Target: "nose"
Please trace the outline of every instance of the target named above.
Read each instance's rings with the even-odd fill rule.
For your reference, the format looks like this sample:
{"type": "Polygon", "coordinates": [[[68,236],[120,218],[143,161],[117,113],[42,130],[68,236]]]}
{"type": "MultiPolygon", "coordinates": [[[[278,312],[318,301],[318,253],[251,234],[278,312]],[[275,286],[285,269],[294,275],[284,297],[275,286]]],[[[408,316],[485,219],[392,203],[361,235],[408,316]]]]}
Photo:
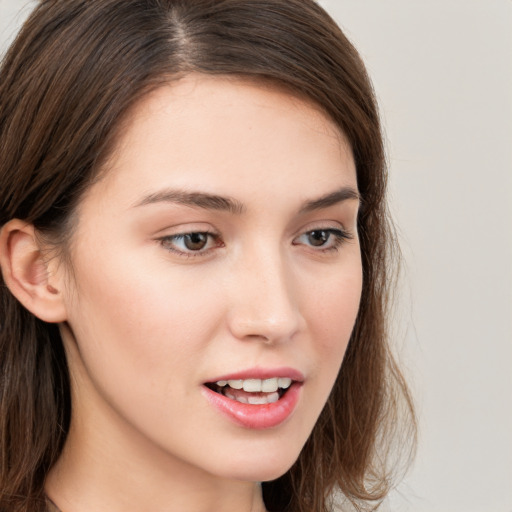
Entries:
{"type": "Polygon", "coordinates": [[[281,343],[291,340],[304,327],[305,322],[301,312],[296,280],[290,267],[276,251],[276,254],[261,254],[239,264],[232,268],[230,283],[230,303],[228,315],[229,328],[233,336],[242,340],[259,340],[267,344],[281,343]]]}

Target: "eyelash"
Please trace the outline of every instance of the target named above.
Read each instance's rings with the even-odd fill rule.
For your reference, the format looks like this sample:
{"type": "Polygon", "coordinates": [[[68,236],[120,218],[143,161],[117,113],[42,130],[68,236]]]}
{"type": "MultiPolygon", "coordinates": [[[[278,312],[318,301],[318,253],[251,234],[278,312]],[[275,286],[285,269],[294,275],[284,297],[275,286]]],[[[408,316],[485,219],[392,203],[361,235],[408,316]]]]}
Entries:
{"type": "MultiPolygon", "coordinates": [[[[213,249],[224,246],[219,234],[208,231],[192,231],[190,232],[180,233],[159,238],[158,240],[163,247],[168,251],[185,258],[203,257],[210,253],[213,249]],[[215,245],[204,250],[200,249],[196,251],[190,249],[186,250],[177,249],[171,245],[178,241],[182,241],[194,235],[206,235],[208,239],[206,242],[207,245],[209,240],[213,239],[215,245]]],[[[345,230],[334,228],[320,228],[306,231],[294,239],[292,245],[302,245],[294,241],[306,236],[310,236],[314,233],[322,233],[327,234],[328,240],[334,237],[332,244],[328,247],[320,246],[316,250],[314,245],[310,245],[315,252],[327,253],[329,252],[338,251],[345,242],[353,239],[353,235],[345,230]]]]}

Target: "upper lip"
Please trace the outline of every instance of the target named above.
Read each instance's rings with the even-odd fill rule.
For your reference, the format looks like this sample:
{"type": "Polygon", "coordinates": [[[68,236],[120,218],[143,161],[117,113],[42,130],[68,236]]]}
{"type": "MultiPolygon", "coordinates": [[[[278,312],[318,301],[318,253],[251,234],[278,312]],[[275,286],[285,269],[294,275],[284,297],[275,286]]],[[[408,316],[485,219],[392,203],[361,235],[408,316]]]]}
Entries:
{"type": "Polygon", "coordinates": [[[206,381],[206,383],[211,383],[219,381],[258,379],[264,380],[278,377],[283,378],[289,378],[294,381],[303,382],[305,379],[304,375],[298,370],[290,367],[264,368],[259,367],[257,368],[252,368],[228,374],[221,375],[206,381]]]}

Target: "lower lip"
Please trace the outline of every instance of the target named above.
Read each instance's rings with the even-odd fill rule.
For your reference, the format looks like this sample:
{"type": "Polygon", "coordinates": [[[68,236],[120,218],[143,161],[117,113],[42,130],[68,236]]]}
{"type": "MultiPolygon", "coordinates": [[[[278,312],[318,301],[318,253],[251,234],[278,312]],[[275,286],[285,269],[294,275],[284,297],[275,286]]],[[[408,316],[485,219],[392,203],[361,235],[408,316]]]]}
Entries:
{"type": "Polygon", "coordinates": [[[286,393],[276,402],[268,404],[256,405],[240,403],[212,390],[205,386],[202,389],[203,394],[210,403],[222,413],[239,425],[251,429],[266,429],[278,426],[290,417],[294,410],[299,400],[302,384],[295,381],[290,387],[286,393]]]}

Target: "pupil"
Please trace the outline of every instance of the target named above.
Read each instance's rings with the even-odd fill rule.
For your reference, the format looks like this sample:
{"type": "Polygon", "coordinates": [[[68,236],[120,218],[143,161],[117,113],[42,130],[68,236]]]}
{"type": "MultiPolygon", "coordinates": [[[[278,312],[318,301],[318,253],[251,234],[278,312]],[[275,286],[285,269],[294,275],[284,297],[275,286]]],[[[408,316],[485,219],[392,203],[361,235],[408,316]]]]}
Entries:
{"type": "Polygon", "coordinates": [[[329,236],[329,232],[325,231],[312,231],[309,235],[309,240],[312,246],[321,246],[325,244],[328,240],[329,236]]]}
{"type": "Polygon", "coordinates": [[[199,250],[205,247],[206,243],[207,245],[208,235],[205,233],[192,233],[185,236],[185,246],[190,250],[199,250]]]}

